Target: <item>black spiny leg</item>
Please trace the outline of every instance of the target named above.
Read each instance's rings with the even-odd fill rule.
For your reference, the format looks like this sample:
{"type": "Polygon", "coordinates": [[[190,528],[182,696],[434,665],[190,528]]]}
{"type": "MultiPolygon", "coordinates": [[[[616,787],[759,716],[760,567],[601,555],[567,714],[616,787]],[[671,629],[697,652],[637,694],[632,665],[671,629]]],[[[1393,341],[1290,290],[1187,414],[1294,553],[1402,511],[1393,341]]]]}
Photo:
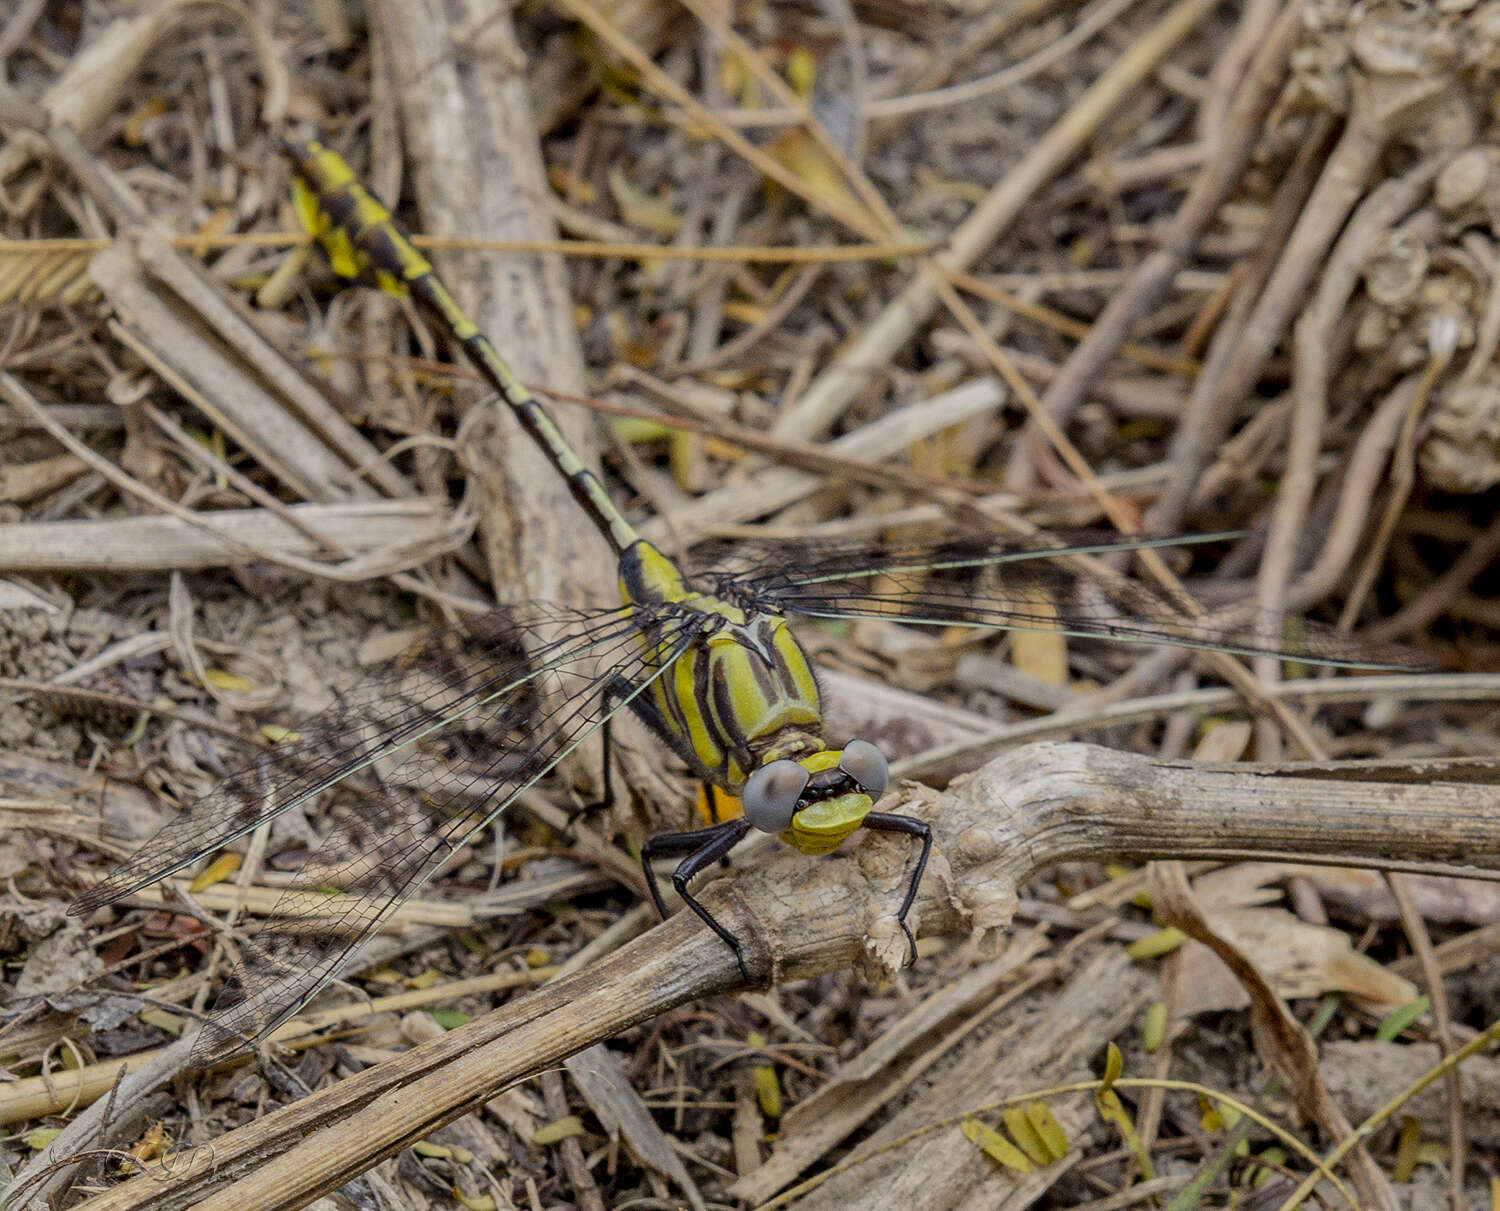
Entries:
{"type": "Polygon", "coordinates": [[[864,818],[864,827],[877,831],[900,833],[920,838],[921,848],[918,860],[898,915],[898,920],[909,943],[911,963],[915,963],[917,956],[916,942],[906,918],[914,902],[932,847],[932,835],[928,823],[913,817],[896,814],[871,812],[864,818]]]}
{"type": "MultiPolygon", "coordinates": [[[[603,766],[602,793],[598,799],[574,808],[571,813],[568,827],[570,831],[579,818],[598,809],[613,805],[612,781],[613,777],[613,714],[610,709],[612,701],[628,700],[630,708],[659,738],[668,738],[673,734],[671,728],[649,697],[620,677],[602,688],[600,695],[600,713],[606,717],[600,727],[603,766]]],[[[708,804],[714,821],[719,821],[717,805],[711,786],[705,782],[704,786],[709,792],[708,804]]]]}
{"type": "MultiPolygon", "coordinates": [[[[684,903],[731,948],[742,976],[747,984],[753,984],[746,968],[740,942],[727,928],[720,924],[688,890],[689,883],[698,874],[724,856],[747,835],[751,827],[749,820],[740,817],[698,831],[663,834],[648,839],[642,848],[641,860],[649,892],[660,915],[665,919],[667,915],[660,893],[652,863],[658,857],[685,856],[672,875],[673,884],[684,903]]],[[[890,817],[901,821],[906,817],[890,817]]]]}
{"type": "Polygon", "coordinates": [[[573,829],[581,818],[594,812],[613,805],[612,774],[612,729],[613,717],[610,710],[612,700],[625,698],[630,692],[630,687],[617,681],[607,685],[600,692],[600,712],[606,717],[600,726],[602,766],[602,788],[600,797],[593,801],[579,805],[570,812],[564,836],[570,844],[573,839],[573,829]]]}

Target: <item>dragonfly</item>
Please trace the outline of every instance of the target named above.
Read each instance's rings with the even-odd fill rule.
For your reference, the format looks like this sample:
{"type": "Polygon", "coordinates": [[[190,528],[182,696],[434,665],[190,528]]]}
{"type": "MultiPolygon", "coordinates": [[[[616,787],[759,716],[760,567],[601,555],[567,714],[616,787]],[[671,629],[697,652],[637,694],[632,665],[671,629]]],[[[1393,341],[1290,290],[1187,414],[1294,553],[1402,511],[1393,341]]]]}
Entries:
{"type": "Polygon", "coordinates": [[[1092,533],[1002,539],[991,534],[902,543],[856,541],[770,548],[740,544],[732,561],[691,574],[640,535],[475,322],[465,313],[391,211],[366,189],[339,153],[316,141],[288,144],[295,209],[339,278],[410,297],[448,333],[565,481],[617,561],[620,602],[584,610],[535,602],[501,610],[465,631],[440,631],[382,675],[370,677],[178,815],[71,906],[86,915],[201,861],[269,822],[328,793],[333,822],[267,921],[244,944],[238,976],[227,982],[192,1051],[195,1063],[209,1064],[249,1048],[309,1002],[436,871],[485,834],[499,815],[595,733],[603,733],[605,801],[612,797],[609,722],[629,710],[709,788],[739,799],[741,812],[702,828],[651,837],[640,851],[647,889],[659,914],[668,915],[654,867],[659,858],[678,859],[670,879],[682,903],[729,946],[746,986],[755,985],[743,942],[692,893],[693,881],[754,832],[773,834],[807,855],[829,854],[860,828],[908,837],[913,853],[897,918],[913,961],[917,948],[908,921],[933,845],[931,827],[917,817],[874,810],[890,782],[887,758],[866,739],[830,740],[814,666],[788,621],[792,618],[878,618],[925,626],[1031,630],[1241,654],[1270,654],[1328,666],[1384,669],[1424,663],[1395,650],[1376,652],[1341,632],[1309,623],[1261,642],[1254,626],[1186,617],[1165,598],[1133,585],[1125,605],[1084,595],[1070,556],[1115,554],[1220,540],[1225,534],[1130,538],[1092,533]]]}

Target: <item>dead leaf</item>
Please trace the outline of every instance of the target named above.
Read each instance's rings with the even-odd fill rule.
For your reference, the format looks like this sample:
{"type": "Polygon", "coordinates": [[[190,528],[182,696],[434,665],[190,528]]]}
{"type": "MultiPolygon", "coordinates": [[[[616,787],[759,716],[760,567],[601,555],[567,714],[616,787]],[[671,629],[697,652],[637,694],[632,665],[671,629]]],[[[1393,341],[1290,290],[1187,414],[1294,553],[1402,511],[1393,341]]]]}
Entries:
{"type": "Polygon", "coordinates": [[[608,172],[609,189],[623,221],[628,224],[667,238],[674,237],[681,228],[682,219],[664,199],[647,193],[634,185],[617,165],[608,172]]]}
{"type": "Polygon", "coordinates": [[[867,210],[847,186],[841,169],[805,131],[799,128],[789,128],[765,146],[766,153],[796,176],[807,190],[823,207],[828,214],[836,216],[860,216],[861,222],[868,223],[867,210]]]}
{"type": "MultiPolygon", "coordinates": [[[[1413,902],[1420,916],[1429,923],[1484,926],[1500,921],[1500,884],[1487,881],[1433,875],[1411,874],[1406,876],[1413,902]]],[[[1399,920],[1399,912],[1384,876],[1378,872],[1351,868],[1296,866],[1287,869],[1305,877],[1328,903],[1359,917],[1380,923],[1393,923],[1399,920]]]]}
{"type": "Polygon", "coordinates": [[[1193,760],[1200,761],[1226,763],[1240,760],[1244,756],[1253,732],[1252,726],[1247,720],[1214,721],[1206,725],[1204,732],[1193,753],[1193,760]]]}
{"type": "MultiPolygon", "coordinates": [[[[1208,927],[1240,951],[1257,966],[1278,995],[1286,999],[1320,996],[1337,990],[1368,1001],[1377,1012],[1387,1011],[1411,1001],[1419,992],[1411,982],[1392,973],[1373,960],[1354,951],[1348,937],[1340,930],[1308,924],[1280,908],[1242,908],[1207,912],[1208,927]]],[[[1179,1013],[1185,1016],[1215,1010],[1247,1008],[1251,1002],[1249,994],[1212,950],[1200,943],[1191,942],[1183,948],[1179,1013]]]]}
{"type": "Polygon", "coordinates": [[[88,470],[88,465],[73,454],[63,454],[0,468],[0,501],[25,502],[44,495],[70,482],[88,470]]]}
{"type": "MultiPolygon", "coordinates": [[[[1343,1138],[1354,1130],[1347,1117],[1330,1096],[1319,1071],[1317,1052],[1306,1029],[1293,1015],[1257,965],[1243,951],[1216,932],[1193,895],[1181,862],[1156,862],[1149,867],[1152,898],[1163,921],[1176,926],[1213,950],[1250,994],[1252,1034],[1258,1054],[1281,1075],[1300,1110],[1332,1138],[1343,1138]]],[[[1357,1144],[1348,1155],[1349,1171],[1361,1201],[1382,1211],[1396,1211],[1397,1201],[1384,1174],[1363,1144],[1357,1144]]],[[[1188,982],[1179,978],[1179,988],[1188,982]]]]}

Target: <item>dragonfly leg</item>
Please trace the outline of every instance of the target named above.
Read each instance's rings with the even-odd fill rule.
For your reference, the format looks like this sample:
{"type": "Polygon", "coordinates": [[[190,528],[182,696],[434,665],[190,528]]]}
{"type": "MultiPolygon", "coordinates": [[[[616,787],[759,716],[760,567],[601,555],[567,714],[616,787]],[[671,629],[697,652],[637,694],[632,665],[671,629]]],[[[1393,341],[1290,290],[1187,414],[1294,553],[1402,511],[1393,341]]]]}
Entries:
{"type": "MultiPolygon", "coordinates": [[[[610,708],[612,702],[628,699],[631,710],[644,721],[657,736],[664,738],[672,736],[672,730],[646,695],[640,693],[627,682],[618,679],[605,685],[600,693],[600,712],[605,718],[600,727],[603,765],[601,797],[572,809],[568,830],[582,817],[613,804],[613,712],[610,708]]],[[[713,817],[716,823],[718,819],[716,810],[713,817]]]]}
{"type": "Polygon", "coordinates": [[[906,834],[920,839],[921,847],[917,863],[898,914],[898,920],[906,936],[909,945],[911,962],[917,959],[917,949],[915,939],[907,923],[907,916],[914,902],[932,847],[931,829],[927,823],[913,817],[896,814],[872,812],[865,817],[864,826],[873,830],[906,834]]]}
{"type": "MultiPolygon", "coordinates": [[[[600,795],[595,799],[572,808],[568,821],[568,832],[571,836],[572,827],[582,818],[613,805],[612,766],[612,719],[606,719],[600,727],[602,772],[602,785],[600,795]]],[[[606,692],[602,697],[607,707],[608,696],[606,692]]]]}
{"type": "MultiPolygon", "coordinates": [[[[711,823],[715,825],[722,823],[717,789],[712,783],[705,781],[702,784],[707,810],[711,823]]],[[[727,870],[731,868],[731,860],[726,852],[720,859],[721,868],[727,870]]]]}
{"type": "Polygon", "coordinates": [[[688,885],[695,876],[724,856],[747,835],[751,827],[747,819],[740,817],[698,831],[664,834],[648,839],[642,848],[641,860],[649,892],[660,915],[665,919],[667,915],[660,893],[652,863],[657,857],[684,856],[672,876],[674,886],[684,903],[731,948],[742,976],[747,984],[753,983],[746,968],[741,944],[734,934],[716,920],[690,892],[688,885]]]}
{"type": "Polygon", "coordinates": [[[574,807],[570,812],[565,836],[571,840],[573,828],[580,819],[613,804],[613,735],[612,731],[613,715],[611,708],[612,701],[626,697],[630,692],[629,687],[612,682],[602,689],[600,695],[600,712],[604,719],[599,729],[601,738],[602,784],[601,794],[597,799],[574,807]]]}

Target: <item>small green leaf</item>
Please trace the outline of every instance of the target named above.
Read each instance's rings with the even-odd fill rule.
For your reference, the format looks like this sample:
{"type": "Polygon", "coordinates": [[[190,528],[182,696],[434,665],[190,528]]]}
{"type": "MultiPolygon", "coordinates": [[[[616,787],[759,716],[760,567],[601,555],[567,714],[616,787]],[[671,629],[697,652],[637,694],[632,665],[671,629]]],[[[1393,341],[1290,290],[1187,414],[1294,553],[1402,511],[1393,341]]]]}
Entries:
{"type": "Polygon", "coordinates": [[[1180,947],[1187,939],[1187,935],[1175,927],[1167,927],[1126,946],[1126,955],[1134,961],[1140,961],[1151,958],[1158,958],[1170,953],[1180,947]]]}
{"type": "Polygon", "coordinates": [[[204,669],[203,678],[207,686],[211,688],[228,691],[249,692],[255,688],[255,684],[243,676],[215,667],[204,669]]]}
{"type": "Polygon", "coordinates": [[[1110,1043],[1107,1052],[1105,1077],[1095,1096],[1096,1108],[1102,1120],[1115,1125],[1133,1154],[1142,1173],[1148,1180],[1154,1176],[1154,1168],[1150,1155],[1136,1130],[1133,1120],[1113,1086],[1123,1071],[1123,1059],[1116,1044],[1110,1043]]]}
{"type": "MultiPolygon", "coordinates": [[[[768,1064],[757,1064],[752,1067],[752,1075],[761,1112],[769,1118],[780,1118],[783,1112],[782,1096],[778,1078],[774,1067],[768,1064]]],[[[767,1040],[764,1035],[757,1031],[750,1031],[747,1036],[747,1044],[753,1048],[762,1049],[767,1046],[767,1040]]]]}
{"type": "Polygon", "coordinates": [[[1106,1060],[1106,1065],[1101,1086],[1095,1097],[1101,1097],[1111,1092],[1114,1084],[1123,1074],[1123,1056],[1118,1046],[1112,1041],[1107,1045],[1106,1060]]]}
{"type": "Polygon", "coordinates": [[[1242,1116],[1242,1112],[1233,1105],[1199,1095],[1200,1125],[1205,1131],[1214,1132],[1233,1128],[1242,1116]]]}
{"type": "Polygon", "coordinates": [[[662,422],[640,418],[624,417],[615,419],[611,426],[613,434],[618,441],[628,445],[638,445],[665,440],[671,437],[674,431],[662,422]]]}
{"type": "Polygon", "coordinates": [[[1402,1034],[1418,1019],[1428,1012],[1431,1006],[1429,996],[1423,994],[1384,1017],[1377,1027],[1375,1038],[1379,1041],[1390,1042],[1395,1040],[1402,1034]]]}
{"type": "Polygon", "coordinates": [[[536,1146],[551,1146],[565,1139],[584,1135],[584,1129],[581,1119],[575,1115],[570,1115],[543,1126],[533,1133],[531,1141],[536,1146]]]}
{"type": "Polygon", "coordinates": [[[145,735],[148,724],[153,716],[150,711],[142,710],[137,713],[131,726],[121,742],[126,747],[130,747],[140,742],[145,735]]]}
{"type": "Polygon", "coordinates": [[[1157,1000],[1151,1003],[1148,1007],[1143,1030],[1143,1045],[1147,1054],[1155,1054],[1164,1040],[1167,1026],[1167,1007],[1164,1001],[1157,1000]]]}
{"type": "Polygon", "coordinates": [[[976,1145],[988,1156],[999,1164],[1020,1174],[1033,1173],[1033,1166],[1024,1153],[997,1131],[979,1120],[968,1118],[962,1121],[961,1129],[966,1138],[976,1145]]]}
{"type": "Polygon", "coordinates": [[[1061,1160],[1069,1152],[1069,1144],[1066,1133],[1047,1105],[1038,1099],[1025,1105],[1025,1114],[1040,1141],[1047,1150],[1049,1161],[1061,1160]]]}
{"type": "Polygon", "coordinates": [[[1277,1146],[1273,1146],[1254,1154],[1254,1160],[1258,1162],[1255,1167],[1251,1181],[1252,1188],[1258,1189],[1271,1183],[1283,1180],[1283,1174],[1279,1171],[1285,1168],[1289,1158],[1285,1150],[1277,1146]]]}
{"type": "Polygon", "coordinates": [[[234,852],[222,853],[190,882],[189,891],[195,895],[225,880],[238,871],[243,861],[242,855],[234,852]]]}
{"type": "Polygon", "coordinates": [[[781,1117],[783,1110],[782,1095],[777,1074],[771,1065],[757,1065],[751,1070],[761,1111],[769,1118],[776,1119],[781,1117]]]}
{"type": "Polygon", "coordinates": [[[1015,1141],[1031,1161],[1038,1166],[1047,1165],[1053,1158],[1050,1150],[1024,1109],[1018,1106],[1005,1108],[1002,1115],[1007,1129],[1015,1141]]]}

